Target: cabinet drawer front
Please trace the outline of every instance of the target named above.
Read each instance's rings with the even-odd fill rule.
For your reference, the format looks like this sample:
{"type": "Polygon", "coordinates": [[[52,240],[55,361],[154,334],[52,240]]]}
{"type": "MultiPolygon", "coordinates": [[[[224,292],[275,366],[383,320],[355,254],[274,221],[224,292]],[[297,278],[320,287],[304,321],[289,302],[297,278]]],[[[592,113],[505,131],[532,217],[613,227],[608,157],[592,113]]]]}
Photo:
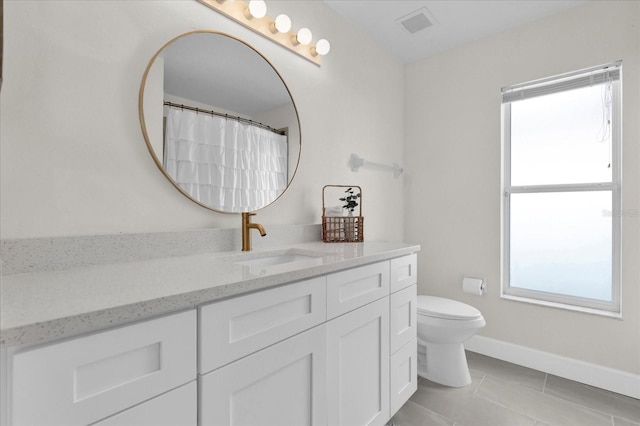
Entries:
{"type": "Polygon", "coordinates": [[[389,293],[389,262],[385,261],[335,273],[327,276],[327,316],[329,320],[380,298],[387,296],[389,293]]]}
{"type": "Polygon", "coordinates": [[[202,376],[200,391],[201,408],[200,421],[202,425],[230,426],[235,425],[327,425],[327,413],[325,392],[326,384],[326,330],[324,324],[312,329],[202,376]]]}
{"type": "Polygon", "coordinates": [[[391,275],[390,279],[391,283],[391,294],[406,287],[417,283],[417,254],[414,254],[390,260],[391,265],[390,270],[391,275]]]}
{"type": "Polygon", "coordinates": [[[29,350],[14,354],[11,361],[12,383],[11,424],[84,425],[97,421],[195,379],[196,375],[196,312],[194,310],[29,350]]]}
{"type": "Polygon", "coordinates": [[[197,383],[193,381],[179,388],[157,397],[97,423],[91,426],[197,426],[197,383]]]}
{"type": "Polygon", "coordinates": [[[326,278],[317,278],[267,290],[252,294],[215,303],[202,307],[200,311],[200,373],[206,373],[233,361],[323,322],[326,318],[326,278]]]}
{"type": "Polygon", "coordinates": [[[417,389],[417,338],[415,338],[390,357],[390,413],[392,417],[395,414],[417,389]]]}
{"type": "Polygon", "coordinates": [[[405,345],[417,335],[417,286],[413,285],[402,290],[392,294],[390,297],[390,350],[392,354],[405,345]]]}

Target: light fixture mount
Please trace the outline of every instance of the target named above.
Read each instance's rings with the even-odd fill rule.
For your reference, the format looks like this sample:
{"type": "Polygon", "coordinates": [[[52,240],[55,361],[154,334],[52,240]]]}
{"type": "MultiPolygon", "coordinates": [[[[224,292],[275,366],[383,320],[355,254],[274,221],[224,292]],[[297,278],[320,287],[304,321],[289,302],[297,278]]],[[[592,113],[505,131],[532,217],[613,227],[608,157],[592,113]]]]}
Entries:
{"type": "Polygon", "coordinates": [[[286,32],[273,31],[275,28],[275,20],[267,15],[261,18],[252,17],[248,18],[246,14],[249,6],[249,2],[242,0],[228,1],[212,0],[196,0],[200,3],[228,17],[251,30],[277,43],[320,67],[322,54],[316,53],[316,46],[310,43],[308,44],[295,43],[297,32],[290,30],[286,32]]]}

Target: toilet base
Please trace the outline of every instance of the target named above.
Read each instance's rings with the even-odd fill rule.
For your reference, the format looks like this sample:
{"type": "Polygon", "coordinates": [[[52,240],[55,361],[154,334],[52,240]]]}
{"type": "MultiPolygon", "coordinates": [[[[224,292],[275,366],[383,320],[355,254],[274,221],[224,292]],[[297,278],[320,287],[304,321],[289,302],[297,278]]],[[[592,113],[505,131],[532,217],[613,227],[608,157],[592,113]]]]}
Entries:
{"type": "Polygon", "coordinates": [[[431,344],[427,345],[420,342],[418,344],[418,375],[433,382],[452,387],[463,387],[472,384],[463,343],[445,344],[431,344]]]}

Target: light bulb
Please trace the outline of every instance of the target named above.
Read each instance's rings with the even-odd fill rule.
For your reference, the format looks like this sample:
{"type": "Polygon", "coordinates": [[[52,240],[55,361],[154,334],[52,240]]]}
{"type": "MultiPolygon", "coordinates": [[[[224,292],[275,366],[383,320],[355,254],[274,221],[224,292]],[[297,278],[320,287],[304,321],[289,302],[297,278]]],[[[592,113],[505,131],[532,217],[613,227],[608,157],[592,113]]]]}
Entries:
{"type": "Polygon", "coordinates": [[[321,39],[316,43],[315,50],[318,55],[319,55],[323,56],[329,53],[330,49],[330,43],[325,39],[321,39]]]}
{"type": "Polygon", "coordinates": [[[311,31],[307,28],[301,28],[297,33],[296,38],[297,42],[302,45],[306,45],[310,43],[312,39],[312,35],[311,31]]]}
{"type": "Polygon", "coordinates": [[[292,23],[290,18],[286,15],[285,14],[281,14],[276,17],[275,22],[275,26],[276,30],[282,33],[286,33],[290,31],[292,23]]]}
{"type": "Polygon", "coordinates": [[[249,3],[248,9],[251,16],[258,19],[263,18],[266,14],[267,10],[266,3],[262,0],[250,0],[249,3]]]}

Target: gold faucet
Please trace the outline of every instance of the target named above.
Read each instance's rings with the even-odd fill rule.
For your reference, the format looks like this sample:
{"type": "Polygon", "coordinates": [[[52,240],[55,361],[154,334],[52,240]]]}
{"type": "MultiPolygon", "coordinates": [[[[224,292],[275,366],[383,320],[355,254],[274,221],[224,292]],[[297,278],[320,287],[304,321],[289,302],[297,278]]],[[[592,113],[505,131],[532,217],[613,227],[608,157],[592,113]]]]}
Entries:
{"type": "Polygon", "coordinates": [[[257,229],[262,237],[267,236],[263,226],[260,224],[251,222],[251,216],[257,215],[256,213],[244,212],[242,214],[242,251],[251,251],[251,240],[250,229],[257,229]]]}

